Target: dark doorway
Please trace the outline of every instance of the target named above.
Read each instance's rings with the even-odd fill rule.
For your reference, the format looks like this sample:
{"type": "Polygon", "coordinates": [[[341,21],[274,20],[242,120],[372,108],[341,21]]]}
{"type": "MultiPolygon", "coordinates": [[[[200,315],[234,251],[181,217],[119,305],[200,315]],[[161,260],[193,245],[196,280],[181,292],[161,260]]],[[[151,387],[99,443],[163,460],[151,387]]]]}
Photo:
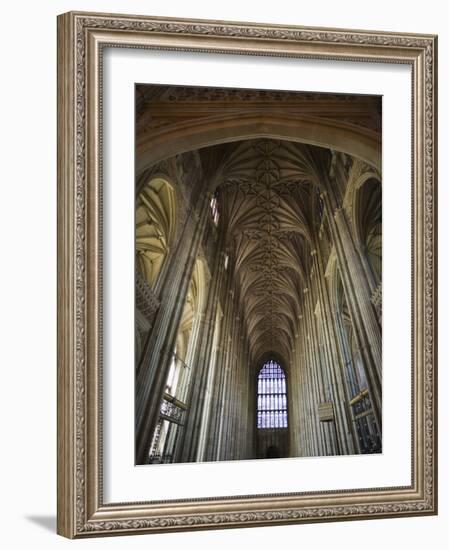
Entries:
{"type": "Polygon", "coordinates": [[[267,448],[266,453],[266,458],[280,458],[280,455],[278,447],[274,445],[271,445],[267,448]]]}

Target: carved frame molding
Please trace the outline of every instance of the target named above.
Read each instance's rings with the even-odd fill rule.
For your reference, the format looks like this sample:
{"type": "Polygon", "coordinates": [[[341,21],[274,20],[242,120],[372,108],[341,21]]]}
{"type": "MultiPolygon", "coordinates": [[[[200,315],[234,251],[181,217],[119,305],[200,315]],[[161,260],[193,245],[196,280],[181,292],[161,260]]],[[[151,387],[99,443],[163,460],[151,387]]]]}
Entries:
{"type": "Polygon", "coordinates": [[[437,37],[427,35],[280,26],[233,22],[207,21],[71,12],[58,17],[58,520],[57,533],[72,538],[113,534],[126,534],[227,527],[241,527],[323,521],[437,514],[436,361],[437,342],[436,195],[436,119],[437,37]],[[134,503],[103,504],[102,495],[102,414],[101,410],[102,338],[101,298],[102,282],[101,240],[102,210],[101,120],[102,50],[104,46],[178,50],[265,56],[410,64],[412,69],[413,137],[412,147],[413,185],[412,317],[413,321],[412,454],[412,485],[404,487],[264,495],[134,503]]]}

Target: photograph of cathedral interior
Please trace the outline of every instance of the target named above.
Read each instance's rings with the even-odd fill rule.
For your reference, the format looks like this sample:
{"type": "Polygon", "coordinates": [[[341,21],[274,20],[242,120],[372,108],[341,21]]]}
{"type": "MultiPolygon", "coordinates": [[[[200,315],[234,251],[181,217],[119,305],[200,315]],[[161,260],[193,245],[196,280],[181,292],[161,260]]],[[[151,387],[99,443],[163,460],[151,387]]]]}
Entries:
{"type": "Polygon", "coordinates": [[[382,264],[381,97],[288,91],[152,85],[136,85],[135,356],[135,464],[157,464],[382,453],[382,264]]]}

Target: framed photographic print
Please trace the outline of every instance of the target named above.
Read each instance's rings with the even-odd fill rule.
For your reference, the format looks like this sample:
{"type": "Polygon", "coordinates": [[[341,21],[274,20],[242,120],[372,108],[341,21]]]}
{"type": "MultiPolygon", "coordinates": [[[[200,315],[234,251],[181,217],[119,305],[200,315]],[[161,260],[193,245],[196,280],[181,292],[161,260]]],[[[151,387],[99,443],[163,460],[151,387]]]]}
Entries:
{"type": "Polygon", "coordinates": [[[436,411],[436,36],[70,12],[58,17],[58,533],[73,538],[91,536],[435,514],[437,510],[436,411]]]}

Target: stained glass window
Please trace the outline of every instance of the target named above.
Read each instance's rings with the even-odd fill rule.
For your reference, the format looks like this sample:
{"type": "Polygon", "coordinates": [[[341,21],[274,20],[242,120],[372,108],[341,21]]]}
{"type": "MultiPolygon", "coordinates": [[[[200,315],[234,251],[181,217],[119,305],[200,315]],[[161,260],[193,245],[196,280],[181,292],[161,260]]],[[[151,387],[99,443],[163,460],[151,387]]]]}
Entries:
{"type": "Polygon", "coordinates": [[[282,368],[277,362],[271,360],[264,364],[258,374],[257,387],[257,427],[260,429],[287,428],[288,424],[287,415],[287,405],[286,382],[285,374],[282,368]]]}

